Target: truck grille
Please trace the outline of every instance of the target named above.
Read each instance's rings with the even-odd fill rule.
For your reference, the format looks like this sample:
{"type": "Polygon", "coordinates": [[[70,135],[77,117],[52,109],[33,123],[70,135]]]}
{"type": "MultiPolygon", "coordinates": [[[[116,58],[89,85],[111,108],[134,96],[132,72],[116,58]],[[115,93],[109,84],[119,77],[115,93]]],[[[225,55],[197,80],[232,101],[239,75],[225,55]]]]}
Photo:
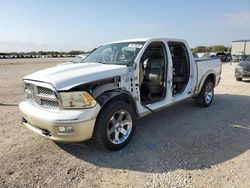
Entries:
{"type": "Polygon", "coordinates": [[[52,89],[44,87],[38,86],[32,83],[26,83],[25,81],[24,86],[25,92],[25,96],[26,100],[34,104],[36,104],[44,108],[51,109],[59,109],[59,102],[56,96],[56,93],[52,89]]]}
{"type": "Polygon", "coordinates": [[[37,92],[38,94],[49,95],[54,95],[54,92],[50,89],[38,86],[37,87],[37,92]]]}
{"type": "Polygon", "coordinates": [[[45,107],[52,108],[58,108],[59,106],[58,102],[56,101],[49,100],[45,99],[41,99],[41,105],[45,107]]]}
{"type": "Polygon", "coordinates": [[[249,72],[250,72],[250,67],[246,67],[245,66],[244,71],[249,72]]]}

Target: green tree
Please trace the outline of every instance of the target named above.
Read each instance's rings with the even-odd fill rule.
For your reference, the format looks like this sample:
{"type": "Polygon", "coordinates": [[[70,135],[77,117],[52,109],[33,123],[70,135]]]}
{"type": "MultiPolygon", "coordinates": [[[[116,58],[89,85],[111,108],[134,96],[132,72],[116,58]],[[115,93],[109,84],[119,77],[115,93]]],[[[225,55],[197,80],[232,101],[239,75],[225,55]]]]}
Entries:
{"type": "Polygon", "coordinates": [[[207,52],[207,48],[204,46],[199,46],[195,48],[193,48],[193,52],[198,53],[202,53],[207,52]]]}
{"type": "Polygon", "coordinates": [[[223,45],[215,45],[211,46],[199,46],[195,48],[192,49],[193,52],[198,53],[213,52],[225,52],[229,51],[228,47],[226,47],[223,45]]]}

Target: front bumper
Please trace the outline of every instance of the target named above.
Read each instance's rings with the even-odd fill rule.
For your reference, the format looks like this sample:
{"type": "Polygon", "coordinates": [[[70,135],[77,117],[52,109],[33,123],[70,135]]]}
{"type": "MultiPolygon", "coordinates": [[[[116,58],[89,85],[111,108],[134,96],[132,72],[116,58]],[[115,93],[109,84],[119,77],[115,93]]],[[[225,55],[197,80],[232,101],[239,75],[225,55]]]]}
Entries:
{"type": "Polygon", "coordinates": [[[250,77],[250,72],[245,70],[242,68],[236,68],[235,71],[235,77],[237,78],[250,77]]]}
{"type": "Polygon", "coordinates": [[[22,121],[24,125],[32,131],[40,135],[58,142],[77,142],[87,140],[92,138],[96,117],[101,107],[97,104],[94,108],[77,110],[67,110],[49,111],[45,110],[33,105],[26,101],[24,101],[19,104],[19,108],[21,112],[22,116],[22,121]],[[73,128],[73,132],[68,133],[64,133],[60,132],[58,127],[63,127],[69,127],[73,128]]]}

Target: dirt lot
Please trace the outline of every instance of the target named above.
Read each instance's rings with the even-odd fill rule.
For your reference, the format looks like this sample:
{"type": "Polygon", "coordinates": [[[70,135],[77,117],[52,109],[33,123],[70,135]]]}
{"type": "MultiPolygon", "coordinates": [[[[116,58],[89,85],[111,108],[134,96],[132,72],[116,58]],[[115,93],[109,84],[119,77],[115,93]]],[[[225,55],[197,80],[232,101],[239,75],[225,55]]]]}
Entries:
{"type": "Polygon", "coordinates": [[[131,143],[123,149],[115,152],[101,151],[91,143],[85,144],[57,144],[33,133],[20,124],[20,115],[17,104],[23,99],[22,77],[37,70],[55,65],[60,61],[67,61],[63,59],[55,59],[51,60],[41,59],[35,60],[0,60],[0,183],[0,187],[161,187],[250,187],[250,117],[249,113],[250,103],[250,81],[236,82],[234,76],[235,65],[223,64],[222,83],[216,88],[214,101],[210,108],[203,109],[195,106],[192,100],[188,101],[147,117],[140,120],[137,130],[131,143]]]}

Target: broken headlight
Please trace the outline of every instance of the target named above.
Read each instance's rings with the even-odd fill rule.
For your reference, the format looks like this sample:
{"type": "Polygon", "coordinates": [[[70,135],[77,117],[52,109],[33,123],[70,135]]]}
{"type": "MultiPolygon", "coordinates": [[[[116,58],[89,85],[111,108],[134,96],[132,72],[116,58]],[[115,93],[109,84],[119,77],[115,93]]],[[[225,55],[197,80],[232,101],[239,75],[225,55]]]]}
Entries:
{"type": "Polygon", "coordinates": [[[60,95],[62,102],[62,107],[65,109],[75,109],[90,108],[95,106],[96,104],[96,102],[94,98],[88,93],[84,91],[82,92],[61,92],[60,95]]]}

